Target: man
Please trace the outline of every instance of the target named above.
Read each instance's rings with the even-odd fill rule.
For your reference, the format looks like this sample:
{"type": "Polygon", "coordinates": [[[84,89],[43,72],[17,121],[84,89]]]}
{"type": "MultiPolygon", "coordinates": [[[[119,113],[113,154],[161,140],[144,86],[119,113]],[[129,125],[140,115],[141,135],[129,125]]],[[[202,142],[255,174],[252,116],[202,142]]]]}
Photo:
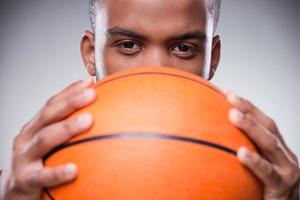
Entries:
{"type": "MultiPolygon", "coordinates": [[[[221,45],[220,37],[213,34],[217,25],[220,2],[216,0],[122,0],[99,0],[90,2],[93,33],[88,31],[83,36],[81,42],[81,53],[83,62],[91,76],[102,77],[130,67],[141,66],[166,66],[180,68],[209,80],[214,76],[220,59],[221,45]]],[[[89,87],[92,83],[91,78],[73,84],[49,100],[36,116],[24,126],[14,141],[11,168],[4,183],[2,199],[25,200],[33,200],[40,199],[42,188],[55,186],[69,182],[75,178],[77,173],[76,166],[70,163],[63,166],[52,168],[44,168],[42,161],[42,157],[55,147],[65,142],[72,137],[85,131],[91,126],[93,117],[87,113],[80,116],[76,119],[64,119],[75,111],[89,104],[95,100],[95,91],[89,87]]],[[[299,199],[299,180],[300,175],[297,158],[286,145],[273,121],[249,102],[231,92],[227,92],[228,100],[235,108],[228,113],[230,121],[244,132],[256,144],[262,155],[251,152],[244,147],[239,148],[238,157],[242,164],[249,168],[264,184],[264,199],[269,200],[299,199]]]]}

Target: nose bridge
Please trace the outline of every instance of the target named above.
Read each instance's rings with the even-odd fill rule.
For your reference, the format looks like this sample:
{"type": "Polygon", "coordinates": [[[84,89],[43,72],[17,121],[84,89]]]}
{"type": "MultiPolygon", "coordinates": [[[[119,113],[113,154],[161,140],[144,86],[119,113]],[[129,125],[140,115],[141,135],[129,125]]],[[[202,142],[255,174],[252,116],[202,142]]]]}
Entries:
{"type": "Polygon", "coordinates": [[[144,62],[144,66],[170,66],[170,61],[168,52],[164,49],[158,46],[153,46],[146,49],[144,53],[146,54],[144,58],[145,58],[144,62]]]}

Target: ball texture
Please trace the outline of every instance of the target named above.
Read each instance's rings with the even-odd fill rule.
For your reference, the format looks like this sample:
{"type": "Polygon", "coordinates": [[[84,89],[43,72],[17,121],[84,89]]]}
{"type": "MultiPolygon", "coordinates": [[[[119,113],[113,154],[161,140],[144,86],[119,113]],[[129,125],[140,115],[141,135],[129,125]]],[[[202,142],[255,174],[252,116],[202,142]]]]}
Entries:
{"type": "Polygon", "coordinates": [[[75,181],[62,186],[47,189],[43,198],[48,199],[65,200],[70,199],[75,200],[80,199],[99,200],[103,199],[116,200],[200,200],[245,200],[262,199],[262,186],[258,179],[252,175],[250,171],[240,164],[236,156],[237,149],[241,146],[245,146],[256,152],[255,147],[247,137],[228,120],[228,113],[231,107],[222,91],[210,83],[193,74],[169,67],[134,67],[109,76],[93,85],[97,93],[97,98],[95,102],[73,114],[70,118],[88,112],[94,116],[94,123],[88,131],[73,138],[65,144],[55,149],[45,157],[45,165],[51,167],[71,162],[77,164],[79,174],[75,181]]]}

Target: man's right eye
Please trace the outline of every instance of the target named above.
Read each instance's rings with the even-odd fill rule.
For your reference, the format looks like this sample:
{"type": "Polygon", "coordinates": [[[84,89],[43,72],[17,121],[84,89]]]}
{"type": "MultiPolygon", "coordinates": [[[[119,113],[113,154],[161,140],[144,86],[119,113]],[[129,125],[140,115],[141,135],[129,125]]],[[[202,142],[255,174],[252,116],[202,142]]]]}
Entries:
{"type": "Polygon", "coordinates": [[[123,41],[120,41],[115,44],[116,47],[118,47],[118,50],[122,53],[128,55],[132,55],[137,53],[143,49],[142,46],[135,41],[131,40],[127,40],[123,41]]]}

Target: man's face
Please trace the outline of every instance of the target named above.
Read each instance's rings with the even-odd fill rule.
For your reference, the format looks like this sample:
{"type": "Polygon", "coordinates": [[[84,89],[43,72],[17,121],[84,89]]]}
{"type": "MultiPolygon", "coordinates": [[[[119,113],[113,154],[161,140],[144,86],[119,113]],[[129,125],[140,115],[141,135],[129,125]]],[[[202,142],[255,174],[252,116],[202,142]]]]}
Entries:
{"type": "Polygon", "coordinates": [[[209,77],[211,65],[213,38],[213,25],[208,12],[205,0],[144,0],[107,0],[102,2],[100,12],[101,20],[97,20],[97,27],[95,43],[95,59],[102,59],[98,63],[103,63],[103,67],[104,75],[108,75],[130,67],[143,66],[165,66],[179,68],[201,76],[207,78],[209,77]]]}

